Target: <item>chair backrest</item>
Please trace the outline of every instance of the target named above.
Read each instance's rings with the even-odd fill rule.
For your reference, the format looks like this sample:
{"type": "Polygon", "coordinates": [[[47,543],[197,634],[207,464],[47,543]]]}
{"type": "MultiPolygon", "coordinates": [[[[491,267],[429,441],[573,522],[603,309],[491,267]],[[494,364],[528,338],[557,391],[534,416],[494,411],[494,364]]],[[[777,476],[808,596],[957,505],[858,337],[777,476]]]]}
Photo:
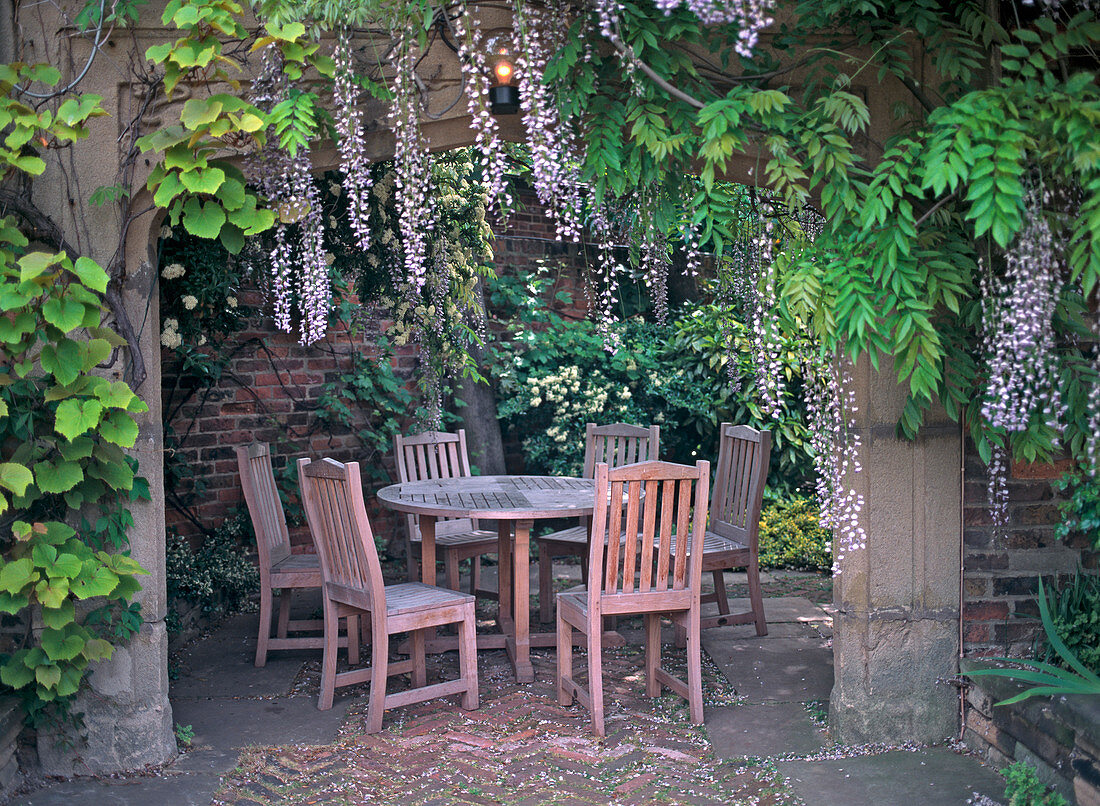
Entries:
{"type": "Polygon", "coordinates": [[[593,478],[596,464],[605,463],[613,468],[635,463],[659,459],[659,426],[653,425],[646,427],[620,423],[598,426],[592,423],[587,423],[586,430],[585,455],[583,473],[583,478],[593,478]]]}
{"type": "Polygon", "coordinates": [[[266,579],[273,565],[291,554],[291,550],[283,506],[276,486],[269,445],[261,443],[255,443],[245,446],[237,446],[236,451],[242,490],[256,537],[261,575],[266,579]]]}
{"type": "Polygon", "coordinates": [[[325,593],[338,601],[373,610],[375,602],[384,610],[384,584],[379,560],[364,502],[359,465],[356,461],[343,464],[327,458],[314,461],[304,458],[297,462],[300,487],[308,524],[320,557],[325,593]]]}
{"type": "Polygon", "coordinates": [[[589,612],[598,612],[615,600],[614,609],[629,606],[629,599],[646,600],[661,598],[674,602],[699,596],[703,549],[708,501],[709,461],[698,461],[694,467],[657,461],[649,461],[612,469],[605,463],[597,463],[595,475],[595,509],[589,551],[589,612]]]}
{"type": "Polygon", "coordinates": [[[757,549],[759,522],[763,495],[769,470],[771,442],[771,433],[766,430],[758,430],[747,426],[724,423],[720,426],[719,453],[713,491],[711,497],[710,530],[753,549],[757,549]]]}
{"type": "MultiPolygon", "coordinates": [[[[464,429],[460,429],[455,433],[429,431],[406,437],[398,434],[394,436],[394,453],[400,483],[440,479],[445,479],[471,476],[464,429]]],[[[436,526],[436,536],[466,532],[477,528],[477,523],[468,518],[455,519],[439,519],[436,526]]],[[[409,535],[415,538],[420,536],[416,516],[406,514],[406,523],[409,535]]]]}

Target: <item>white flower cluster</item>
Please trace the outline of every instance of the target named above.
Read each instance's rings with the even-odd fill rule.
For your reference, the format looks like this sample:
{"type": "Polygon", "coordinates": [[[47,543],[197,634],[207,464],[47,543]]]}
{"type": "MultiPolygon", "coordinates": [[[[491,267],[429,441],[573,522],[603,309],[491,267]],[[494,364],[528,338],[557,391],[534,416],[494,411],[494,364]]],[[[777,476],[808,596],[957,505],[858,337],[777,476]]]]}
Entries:
{"type": "Polygon", "coordinates": [[[177,279],[183,276],[186,272],[185,268],[180,263],[173,263],[164,268],[161,273],[163,278],[168,280],[177,279]]]}
{"type": "Polygon", "coordinates": [[[182,344],[182,337],[178,331],[179,324],[177,319],[173,318],[168,318],[164,320],[161,341],[162,346],[171,349],[178,347],[182,344]]]}

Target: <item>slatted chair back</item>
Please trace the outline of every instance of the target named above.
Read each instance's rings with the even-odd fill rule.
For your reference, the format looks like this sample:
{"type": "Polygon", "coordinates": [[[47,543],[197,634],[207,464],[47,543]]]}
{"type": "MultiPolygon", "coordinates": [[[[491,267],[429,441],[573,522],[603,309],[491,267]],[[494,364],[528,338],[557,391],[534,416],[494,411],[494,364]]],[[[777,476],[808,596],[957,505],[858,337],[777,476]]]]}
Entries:
{"type": "Polygon", "coordinates": [[[583,478],[593,478],[596,464],[605,463],[614,468],[634,463],[655,460],[659,458],[659,426],[653,425],[646,427],[620,423],[598,426],[589,422],[586,426],[585,456],[583,471],[583,478]]]}
{"type": "Polygon", "coordinates": [[[310,530],[318,549],[326,594],[338,601],[367,610],[385,612],[384,583],[376,547],[366,511],[358,462],[342,464],[328,458],[312,461],[304,458],[298,460],[298,470],[303,502],[310,530]]]}
{"type": "MultiPolygon", "coordinates": [[[[394,438],[394,451],[400,483],[471,476],[464,429],[460,429],[455,433],[430,431],[406,437],[398,434],[394,438]]],[[[469,532],[478,529],[477,523],[468,518],[455,519],[439,519],[436,525],[436,537],[469,532]]],[[[409,535],[414,539],[419,539],[419,529],[416,516],[406,515],[406,522],[409,535]]]]}
{"type": "Polygon", "coordinates": [[[255,443],[245,446],[237,446],[236,451],[243,493],[256,538],[261,572],[266,576],[274,565],[290,555],[291,550],[285,515],[276,484],[269,445],[262,443],[255,443]]]}
{"type": "Polygon", "coordinates": [[[759,522],[763,495],[769,470],[771,435],[768,430],[758,430],[748,426],[723,423],[720,428],[719,456],[711,501],[709,529],[714,533],[732,540],[755,551],[757,547],[759,522]]]}
{"type": "Polygon", "coordinates": [[[589,612],[595,616],[643,610],[659,610],[662,603],[672,607],[686,607],[691,598],[699,596],[703,549],[708,501],[709,461],[699,461],[694,467],[657,461],[649,461],[612,469],[605,463],[598,463],[595,470],[596,494],[589,554],[589,612]],[[605,555],[605,535],[613,536],[608,542],[605,555]]]}

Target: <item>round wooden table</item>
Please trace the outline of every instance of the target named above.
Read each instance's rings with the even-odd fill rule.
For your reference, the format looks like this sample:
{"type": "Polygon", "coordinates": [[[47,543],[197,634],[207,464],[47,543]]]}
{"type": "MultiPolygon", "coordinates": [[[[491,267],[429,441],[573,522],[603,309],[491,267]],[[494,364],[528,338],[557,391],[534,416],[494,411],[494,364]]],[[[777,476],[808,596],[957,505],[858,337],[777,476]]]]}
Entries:
{"type": "MultiPolygon", "coordinates": [[[[467,518],[498,521],[498,581],[501,635],[478,635],[478,648],[506,648],[519,682],[533,681],[530,646],[554,646],[554,633],[543,633],[532,636],[530,630],[529,552],[530,532],[534,520],[541,519],[592,515],[594,508],[595,487],[592,479],[532,476],[474,476],[394,484],[381,489],[376,496],[388,508],[417,515],[422,541],[421,565],[424,583],[436,584],[435,541],[435,523],[438,518],[467,518]]],[[[440,638],[427,642],[427,648],[436,650],[452,648],[453,640],[440,638]]]]}

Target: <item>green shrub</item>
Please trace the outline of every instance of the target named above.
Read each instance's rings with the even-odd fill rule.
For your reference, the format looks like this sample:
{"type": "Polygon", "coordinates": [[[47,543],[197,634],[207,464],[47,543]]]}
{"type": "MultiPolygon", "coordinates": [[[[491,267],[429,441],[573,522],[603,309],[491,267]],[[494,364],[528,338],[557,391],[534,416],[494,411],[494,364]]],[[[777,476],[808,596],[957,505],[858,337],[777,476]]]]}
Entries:
{"type": "Polygon", "coordinates": [[[1090,540],[1093,547],[1100,550],[1100,480],[1087,473],[1067,473],[1054,483],[1055,488],[1068,495],[1059,505],[1061,518],[1055,529],[1056,536],[1064,540],[1075,532],[1084,533],[1090,540]]]}
{"type": "Polygon", "coordinates": [[[1067,801],[1059,794],[1051,790],[1039,780],[1035,769],[1022,761],[1018,761],[1009,767],[1001,770],[1006,779],[1006,788],[1005,795],[1008,799],[1008,806],[1068,806],[1067,801]]]}
{"type": "MultiPolygon", "coordinates": [[[[591,320],[569,321],[548,310],[540,295],[549,285],[545,275],[501,278],[492,286],[492,306],[514,317],[512,344],[497,351],[499,374],[498,414],[512,433],[520,437],[528,471],[577,476],[582,468],[586,422],[602,424],[617,422],[661,425],[661,458],[689,465],[701,458],[716,459],[718,427],[723,420],[771,429],[774,440],[769,485],[772,494],[792,492],[806,484],[810,467],[803,411],[785,408],[778,421],[765,420],[756,404],[755,383],[744,328],[725,307],[707,304],[687,309],[665,326],[634,317],[614,324],[612,335],[620,348],[609,352],[605,336],[591,320]],[[734,337],[738,361],[733,384],[727,370],[728,350],[721,334],[728,331],[734,337]]],[[[786,371],[796,384],[793,353],[786,371]]]]}
{"type": "Polygon", "coordinates": [[[193,550],[186,539],[173,532],[168,533],[166,553],[166,579],[169,604],[167,624],[170,633],[177,633],[181,627],[176,603],[181,602],[187,606],[199,605],[204,612],[233,612],[242,608],[248,598],[259,589],[259,572],[242,544],[254,542],[251,526],[244,511],[229,517],[206,538],[201,547],[193,550]]]}
{"type": "Polygon", "coordinates": [[[831,532],[820,525],[818,506],[810,499],[803,497],[794,497],[765,506],[762,512],[759,535],[760,568],[782,568],[813,571],[829,571],[832,566],[831,532]]]}
{"type": "MultiPolygon", "coordinates": [[[[1057,634],[1076,658],[1094,673],[1100,674],[1100,576],[1083,572],[1079,570],[1071,582],[1058,589],[1052,589],[1048,596],[1048,605],[1057,634]]],[[[1048,640],[1045,644],[1041,659],[1068,668],[1066,664],[1060,661],[1048,640]]]]}

